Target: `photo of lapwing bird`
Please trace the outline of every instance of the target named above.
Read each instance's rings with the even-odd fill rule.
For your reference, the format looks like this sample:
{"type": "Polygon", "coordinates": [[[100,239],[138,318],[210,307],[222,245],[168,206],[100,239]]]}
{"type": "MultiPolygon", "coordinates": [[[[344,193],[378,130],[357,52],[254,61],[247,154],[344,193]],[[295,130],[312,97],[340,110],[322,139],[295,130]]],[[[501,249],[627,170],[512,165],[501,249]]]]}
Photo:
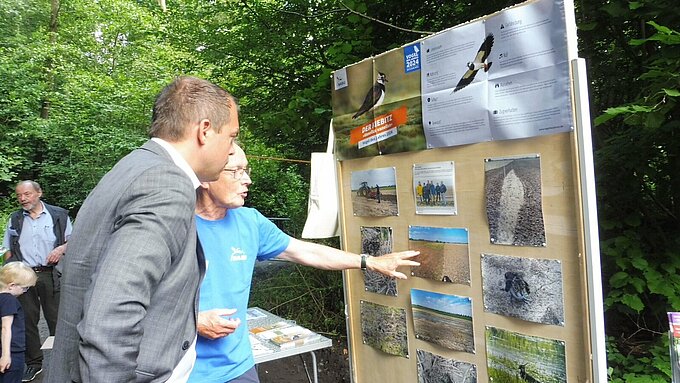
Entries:
{"type": "Polygon", "coordinates": [[[358,111],[352,116],[352,119],[356,119],[369,111],[382,104],[385,98],[386,89],[385,82],[388,82],[386,75],[383,73],[379,72],[375,83],[372,88],[368,91],[362,104],[358,111]]]}
{"type": "Polygon", "coordinates": [[[473,61],[466,64],[468,69],[459,81],[452,93],[462,89],[471,83],[479,70],[482,69],[487,73],[493,62],[486,62],[487,59],[491,51],[494,41],[493,34],[489,33],[486,37],[484,41],[481,45],[473,61]]]}
{"type": "Polygon", "coordinates": [[[529,298],[530,290],[528,283],[524,279],[523,273],[509,272],[505,272],[505,286],[503,291],[508,292],[510,296],[513,300],[521,303],[525,303],[529,302],[529,298]]]}
{"type": "Polygon", "coordinates": [[[548,259],[539,259],[489,254],[483,254],[481,266],[482,272],[482,287],[484,311],[517,318],[530,322],[554,325],[564,326],[564,306],[562,274],[560,261],[548,259]]]}

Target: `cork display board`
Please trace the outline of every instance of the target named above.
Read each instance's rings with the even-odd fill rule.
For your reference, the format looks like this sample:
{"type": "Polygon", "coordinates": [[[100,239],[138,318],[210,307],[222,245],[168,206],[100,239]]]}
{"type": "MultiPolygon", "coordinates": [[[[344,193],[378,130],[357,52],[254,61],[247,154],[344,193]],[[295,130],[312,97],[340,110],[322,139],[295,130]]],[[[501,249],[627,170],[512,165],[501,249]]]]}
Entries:
{"type": "Polygon", "coordinates": [[[387,252],[418,248],[423,253],[441,258],[434,266],[454,262],[452,272],[441,278],[418,274],[417,268],[403,270],[409,280],[392,281],[396,286],[391,294],[380,293],[368,283],[364,272],[356,270],[345,272],[346,301],[353,375],[356,382],[434,382],[438,381],[471,382],[506,381],[506,376],[533,377],[539,381],[591,381],[586,285],[579,209],[574,133],[563,133],[520,140],[502,141],[338,161],[344,247],[350,251],[378,256],[387,252]],[[414,187],[414,164],[453,161],[455,168],[456,215],[417,215],[418,190],[414,187]],[[393,168],[397,189],[386,191],[380,203],[375,197],[359,195],[352,187],[352,174],[365,174],[368,169],[393,168]],[[364,204],[398,203],[398,215],[359,216],[353,212],[353,200],[364,204]],[[363,235],[369,228],[388,234],[383,236],[389,247],[381,250],[369,244],[382,241],[363,235]],[[496,223],[506,226],[500,242],[491,232],[490,220],[508,221],[514,217],[514,224],[496,223]],[[417,228],[428,228],[432,238],[418,247],[417,228]],[[512,200],[538,199],[538,207],[522,208],[512,200]],[[504,162],[505,168],[488,169],[490,159],[504,162]],[[469,280],[453,276],[459,269],[468,269],[469,280]],[[525,158],[539,159],[532,164],[522,163],[525,158]],[[541,238],[540,243],[532,243],[530,238],[541,238]]]}

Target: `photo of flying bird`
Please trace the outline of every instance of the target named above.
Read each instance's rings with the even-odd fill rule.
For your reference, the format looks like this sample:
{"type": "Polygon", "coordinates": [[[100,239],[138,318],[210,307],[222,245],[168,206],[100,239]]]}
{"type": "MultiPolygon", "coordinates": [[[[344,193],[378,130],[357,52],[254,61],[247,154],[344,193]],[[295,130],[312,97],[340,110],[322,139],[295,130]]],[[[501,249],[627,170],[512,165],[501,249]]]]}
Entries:
{"type": "Polygon", "coordinates": [[[471,83],[479,70],[482,69],[486,72],[490,69],[492,62],[487,63],[486,61],[489,56],[491,50],[494,42],[493,34],[489,33],[486,37],[484,41],[481,45],[473,61],[466,64],[468,69],[459,81],[452,93],[462,89],[471,83]]]}
{"type": "Polygon", "coordinates": [[[384,83],[388,81],[385,74],[381,72],[379,72],[375,83],[372,88],[368,91],[362,104],[358,111],[352,116],[352,119],[355,119],[383,103],[385,97],[385,93],[386,89],[384,83]]]}

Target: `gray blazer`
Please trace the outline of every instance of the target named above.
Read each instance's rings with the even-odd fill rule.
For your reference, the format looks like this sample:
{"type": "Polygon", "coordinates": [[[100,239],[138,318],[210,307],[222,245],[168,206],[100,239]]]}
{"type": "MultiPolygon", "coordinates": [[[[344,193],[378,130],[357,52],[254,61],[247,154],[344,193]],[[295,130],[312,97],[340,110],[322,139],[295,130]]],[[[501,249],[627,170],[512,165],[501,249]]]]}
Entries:
{"type": "Polygon", "coordinates": [[[118,162],[100,181],[86,199],[76,218],[67,253],[61,262],[63,269],[59,314],[54,345],[47,377],[49,382],[165,382],[196,336],[197,291],[206,267],[200,247],[198,253],[194,212],[196,195],[191,181],[173,162],[165,150],[151,140],[118,162]]]}

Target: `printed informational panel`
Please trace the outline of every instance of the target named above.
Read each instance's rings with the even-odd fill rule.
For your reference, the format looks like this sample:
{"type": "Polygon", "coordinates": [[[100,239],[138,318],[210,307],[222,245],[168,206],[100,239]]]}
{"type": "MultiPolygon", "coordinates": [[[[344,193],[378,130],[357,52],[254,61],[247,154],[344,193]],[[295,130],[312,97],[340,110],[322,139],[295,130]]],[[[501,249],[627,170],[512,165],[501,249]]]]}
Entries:
{"type": "Polygon", "coordinates": [[[332,94],[336,155],[341,159],[347,159],[439,147],[446,147],[495,140],[517,139],[571,131],[573,127],[564,3],[560,0],[536,0],[439,33],[334,72],[334,85],[332,94]]]}
{"type": "Polygon", "coordinates": [[[341,208],[342,246],[349,251],[379,256],[389,251],[418,250],[421,266],[400,269],[409,279],[383,281],[359,270],[345,271],[345,298],[353,382],[594,382],[604,376],[593,360],[603,354],[593,320],[588,276],[591,269],[592,235],[582,207],[587,204],[582,185],[589,181],[589,162],[583,156],[582,130],[574,129],[575,110],[570,69],[575,53],[567,29],[576,27],[572,16],[565,17],[565,0],[533,0],[433,35],[335,72],[332,92],[341,208]]]}

